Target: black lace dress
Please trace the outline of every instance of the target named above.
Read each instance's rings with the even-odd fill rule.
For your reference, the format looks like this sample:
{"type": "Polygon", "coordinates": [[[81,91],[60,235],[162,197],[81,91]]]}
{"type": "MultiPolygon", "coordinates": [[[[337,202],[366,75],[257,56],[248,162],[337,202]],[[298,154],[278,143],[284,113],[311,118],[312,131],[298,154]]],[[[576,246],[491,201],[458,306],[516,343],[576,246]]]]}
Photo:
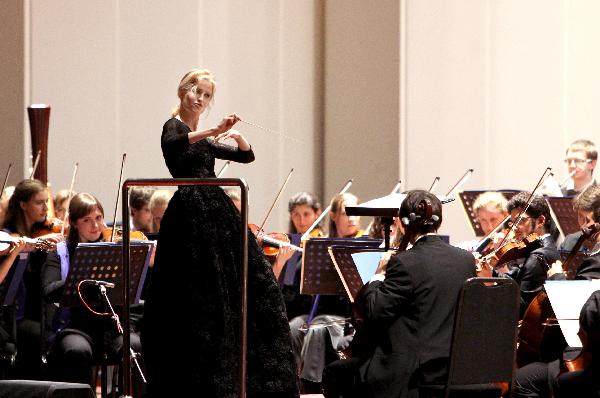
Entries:
{"type": "MultiPolygon", "coordinates": [[[[212,186],[180,187],[171,200],[162,220],[155,262],[146,302],[142,338],[143,352],[149,381],[148,389],[152,397],[172,396],[176,393],[194,393],[204,397],[236,397],[238,393],[239,337],[239,252],[240,216],[232,202],[220,187],[212,186]]],[[[253,236],[249,233],[248,376],[248,397],[298,397],[297,379],[283,300],[270,266],[264,257],[253,236]]],[[[188,139],[189,127],[173,117],[164,124],[161,145],[166,163],[173,177],[180,178],[196,177],[201,178],[214,177],[214,163],[216,158],[248,163],[254,160],[253,152],[205,140],[190,145],[188,139]]]]}

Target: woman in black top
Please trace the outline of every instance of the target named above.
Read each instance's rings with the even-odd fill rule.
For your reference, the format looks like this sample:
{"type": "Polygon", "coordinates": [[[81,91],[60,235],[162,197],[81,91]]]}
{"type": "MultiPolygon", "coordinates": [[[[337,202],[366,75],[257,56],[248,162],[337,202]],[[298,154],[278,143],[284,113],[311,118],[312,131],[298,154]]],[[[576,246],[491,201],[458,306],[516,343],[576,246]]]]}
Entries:
{"type": "MultiPolygon", "coordinates": [[[[156,257],[146,302],[142,341],[151,397],[193,391],[208,397],[234,397],[238,395],[239,335],[239,307],[240,233],[248,233],[246,229],[240,231],[240,214],[223,190],[216,186],[181,186],[173,196],[161,222],[156,257]]],[[[231,127],[240,119],[235,115],[228,116],[216,127],[201,131],[198,126],[200,116],[212,101],[215,85],[213,75],[207,70],[192,70],[183,77],[178,89],[180,104],[163,128],[161,144],[166,165],[174,178],[214,177],[215,158],[247,163],[254,161],[254,154],[245,138],[231,127]],[[218,140],[235,139],[237,147],[221,144],[218,140]]],[[[293,355],[291,350],[288,324],[280,291],[270,266],[250,233],[248,261],[249,272],[248,345],[248,397],[294,397],[298,395],[293,355]]]]}

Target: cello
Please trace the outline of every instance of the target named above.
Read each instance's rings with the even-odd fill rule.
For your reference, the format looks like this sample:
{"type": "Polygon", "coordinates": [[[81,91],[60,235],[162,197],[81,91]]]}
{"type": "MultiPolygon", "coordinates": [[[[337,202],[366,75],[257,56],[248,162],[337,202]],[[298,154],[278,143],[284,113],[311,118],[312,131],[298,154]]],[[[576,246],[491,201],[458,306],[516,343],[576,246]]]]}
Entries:
{"type": "MultiPolygon", "coordinates": [[[[541,360],[546,362],[561,356],[566,344],[561,331],[548,321],[556,318],[548,297],[546,292],[543,290],[534,298],[525,311],[519,332],[519,344],[517,350],[517,365],[520,367],[532,362],[541,360]]],[[[572,250],[563,264],[562,268],[568,280],[574,279],[577,271],[573,265],[573,261],[584,242],[597,234],[600,230],[600,224],[596,223],[590,226],[582,228],[582,233],[572,250]]]]}

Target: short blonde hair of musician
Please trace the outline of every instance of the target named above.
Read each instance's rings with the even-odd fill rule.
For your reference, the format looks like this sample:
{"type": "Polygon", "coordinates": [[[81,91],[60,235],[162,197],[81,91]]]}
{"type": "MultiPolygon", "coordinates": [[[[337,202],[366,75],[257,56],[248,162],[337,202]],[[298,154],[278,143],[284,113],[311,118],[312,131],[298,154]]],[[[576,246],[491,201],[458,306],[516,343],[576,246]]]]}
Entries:
{"type": "MultiPolygon", "coordinates": [[[[358,203],[358,198],[354,194],[346,192],[346,193],[336,195],[331,201],[330,206],[330,213],[338,214],[341,211],[342,207],[346,202],[351,201],[358,203]]],[[[330,214],[329,227],[329,237],[337,237],[338,232],[336,224],[333,220],[330,214]]]]}
{"type": "Polygon", "coordinates": [[[152,194],[149,204],[150,212],[160,206],[166,206],[169,202],[173,195],[172,191],[166,190],[155,190],[152,194]]]}
{"type": "Polygon", "coordinates": [[[566,151],[568,155],[569,151],[574,152],[581,152],[585,153],[586,158],[593,161],[597,159],[598,154],[597,149],[595,145],[592,141],[584,139],[578,139],[570,144],[566,151]]]}
{"type": "Polygon", "coordinates": [[[508,201],[502,193],[491,191],[489,192],[485,192],[479,195],[475,200],[472,207],[474,213],[476,217],[478,211],[485,208],[491,210],[497,210],[498,212],[505,213],[507,212],[507,207],[508,201]]]}
{"type": "MultiPolygon", "coordinates": [[[[180,100],[181,100],[186,93],[196,87],[199,81],[202,80],[208,81],[212,87],[212,95],[210,101],[211,105],[213,103],[216,90],[216,84],[214,76],[210,70],[206,69],[192,69],[183,76],[178,87],[177,94],[180,100]]],[[[180,111],[180,107],[178,104],[172,111],[172,117],[178,116],[180,111]]]]}

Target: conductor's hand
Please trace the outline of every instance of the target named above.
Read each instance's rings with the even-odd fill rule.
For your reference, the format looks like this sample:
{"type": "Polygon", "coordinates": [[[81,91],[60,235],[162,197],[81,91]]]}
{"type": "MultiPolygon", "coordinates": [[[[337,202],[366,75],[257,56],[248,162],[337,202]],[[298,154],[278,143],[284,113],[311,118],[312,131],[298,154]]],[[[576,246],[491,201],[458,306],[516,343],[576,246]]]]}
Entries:
{"type": "Polygon", "coordinates": [[[222,120],[218,125],[216,129],[217,130],[215,134],[215,140],[218,140],[221,135],[231,129],[237,122],[241,120],[239,116],[235,114],[232,114],[228,116],[222,119],[222,120]]]}
{"type": "Polygon", "coordinates": [[[236,130],[232,129],[230,129],[220,134],[215,137],[215,142],[219,142],[221,140],[232,139],[239,143],[239,142],[242,138],[242,136],[240,132],[236,130]]]}

